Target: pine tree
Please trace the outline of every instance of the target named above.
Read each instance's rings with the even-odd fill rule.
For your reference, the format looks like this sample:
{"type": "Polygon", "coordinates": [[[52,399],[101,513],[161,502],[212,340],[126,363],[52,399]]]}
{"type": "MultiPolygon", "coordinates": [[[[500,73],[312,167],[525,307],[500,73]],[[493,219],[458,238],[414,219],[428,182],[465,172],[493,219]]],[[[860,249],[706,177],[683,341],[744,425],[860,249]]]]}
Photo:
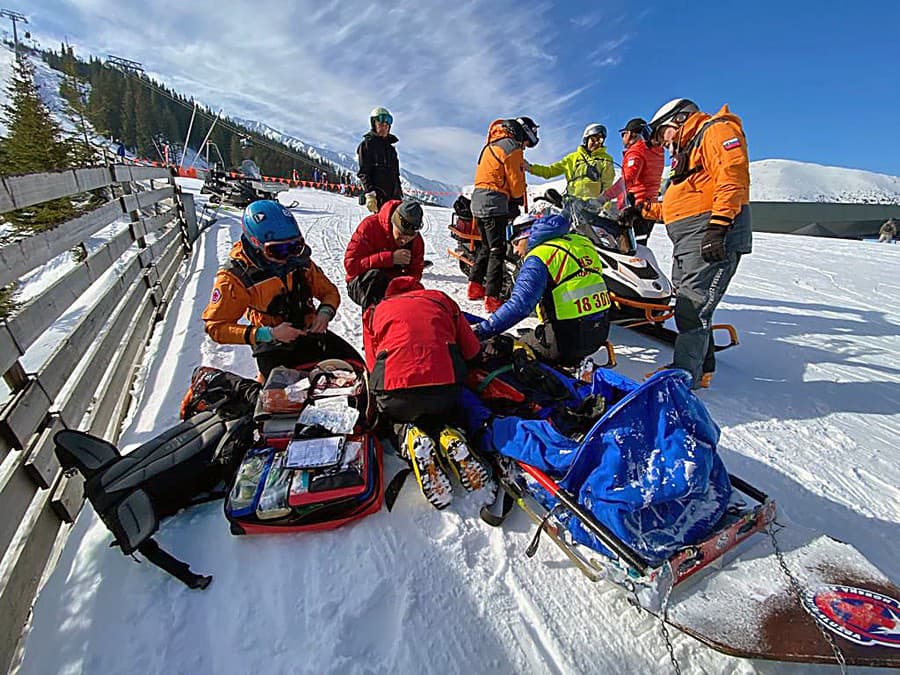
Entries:
{"type": "MultiPolygon", "coordinates": [[[[3,107],[3,114],[7,127],[7,136],[0,140],[0,174],[36,173],[64,168],[68,165],[71,147],[62,138],[61,130],[40,99],[34,80],[33,69],[25,58],[17,59],[13,76],[7,88],[8,102],[3,107]]],[[[62,198],[50,202],[11,213],[6,216],[19,230],[39,231],[50,227],[70,217],[74,212],[70,199],[62,198]]]]}

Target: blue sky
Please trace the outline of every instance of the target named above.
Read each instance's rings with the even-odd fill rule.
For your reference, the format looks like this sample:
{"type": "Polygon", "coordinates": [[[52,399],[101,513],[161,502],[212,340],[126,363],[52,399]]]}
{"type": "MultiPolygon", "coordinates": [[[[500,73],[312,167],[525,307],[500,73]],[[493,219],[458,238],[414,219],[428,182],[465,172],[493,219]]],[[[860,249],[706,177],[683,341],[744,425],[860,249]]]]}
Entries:
{"type": "Polygon", "coordinates": [[[752,159],[785,158],[900,175],[896,121],[900,112],[900,2],[837,3],[784,0],[780,2],[572,2],[451,2],[436,0],[396,3],[369,0],[216,2],[212,0],[43,0],[25,7],[12,0],[6,4],[27,14],[37,40],[50,47],[66,37],[82,55],[112,53],[142,62],[147,70],[175,88],[229,114],[262,121],[311,142],[351,153],[367,125],[368,110],[382,104],[393,110],[401,162],[416,173],[461,184],[470,183],[488,124],[495,118],[528,114],[541,125],[541,144],[529,153],[531,161],[550,162],[575,148],[586,123],[602,122],[612,131],[607,145],[618,160],[622,148],[614,131],[632,116],[648,117],[664,102],[679,95],[694,99],[705,111],[714,112],[725,102],[744,119],[752,159]]]}

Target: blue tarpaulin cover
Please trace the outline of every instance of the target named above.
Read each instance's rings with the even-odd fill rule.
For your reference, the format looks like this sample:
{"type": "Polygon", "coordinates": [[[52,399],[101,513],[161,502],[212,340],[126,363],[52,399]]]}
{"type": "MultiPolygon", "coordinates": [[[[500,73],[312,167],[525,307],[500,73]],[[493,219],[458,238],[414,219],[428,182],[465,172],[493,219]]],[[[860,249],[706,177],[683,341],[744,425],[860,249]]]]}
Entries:
{"type": "MultiPolygon", "coordinates": [[[[520,417],[494,417],[475,395],[468,391],[464,403],[472,437],[483,452],[497,452],[537,467],[555,479],[560,486],[577,496],[578,502],[651,564],[659,564],[684,546],[696,543],[710,535],[727,508],[731,490],[727,471],[715,448],[721,432],[701,401],[690,389],[690,374],[680,370],[664,370],[640,384],[611,371],[598,368],[590,385],[557,373],[573,393],[571,399],[562,404],[573,407],[590,394],[602,394],[607,401],[614,401],[579,443],[556,430],[550,414],[546,419],[524,419],[520,417]]],[[[608,555],[602,544],[573,516],[563,509],[558,513],[576,541],[608,555]]],[[[557,501],[536,484],[531,484],[534,496],[550,509],[557,501]]]]}

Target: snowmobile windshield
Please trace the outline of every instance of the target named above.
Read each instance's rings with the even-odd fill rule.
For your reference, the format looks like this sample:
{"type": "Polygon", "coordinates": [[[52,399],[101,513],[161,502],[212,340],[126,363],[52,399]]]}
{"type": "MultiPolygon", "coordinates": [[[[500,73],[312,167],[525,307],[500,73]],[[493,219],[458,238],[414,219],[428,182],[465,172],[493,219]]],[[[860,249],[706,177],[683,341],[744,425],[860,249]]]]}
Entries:
{"type": "Polygon", "coordinates": [[[259,168],[253,160],[249,159],[246,159],[241,162],[240,168],[241,172],[247,177],[257,179],[261,178],[261,173],[259,168]]]}

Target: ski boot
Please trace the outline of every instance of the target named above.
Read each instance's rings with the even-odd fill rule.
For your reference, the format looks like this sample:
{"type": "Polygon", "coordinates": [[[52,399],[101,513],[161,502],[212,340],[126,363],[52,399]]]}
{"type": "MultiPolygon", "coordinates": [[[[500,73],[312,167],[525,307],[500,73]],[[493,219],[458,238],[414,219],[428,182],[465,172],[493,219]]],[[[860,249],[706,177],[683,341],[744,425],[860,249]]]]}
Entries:
{"type": "Polygon", "coordinates": [[[433,439],[415,425],[407,425],[404,429],[401,437],[402,451],[409,459],[421,491],[429,503],[439,510],[447,507],[452,501],[452,489],[450,480],[440,462],[433,439]]]}
{"type": "Polygon", "coordinates": [[[470,451],[466,440],[462,432],[452,427],[445,427],[440,434],[439,440],[441,453],[448,461],[454,473],[463,487],[470,492],[480,489],[493,483],[489,467],[470,451]]]}
{"type": "Polygon", "coordinates": [[[485,297],[485,289],[482,283],[470,281],[467,288],[467,299],[474,301],[483,300],[485,297]]]}

